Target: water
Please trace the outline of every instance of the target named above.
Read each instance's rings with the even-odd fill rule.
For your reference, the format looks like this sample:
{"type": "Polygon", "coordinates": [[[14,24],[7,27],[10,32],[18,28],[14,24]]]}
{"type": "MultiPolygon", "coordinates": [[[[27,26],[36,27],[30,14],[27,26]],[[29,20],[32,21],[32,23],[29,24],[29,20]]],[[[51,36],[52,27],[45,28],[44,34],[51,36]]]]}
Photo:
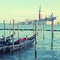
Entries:
{"type": "MultiPolygon", "coordinates": [[[[53,51],[51,51],[51,31],[43,31],[45,32],[44,37],[45,35],[44,40],[43,42],[43,35],[41,31],[38,31],[38,38],[37,43],[38,41],[37,52],[37,60],[60,60],[60,32],[56,31],[58,32],[54,31],[54,44],[53,51]]],[[[13,53],[0,54],[0,60],[34,60],[34,56],[36,56],[34,54],[35,50],[34,52],[35,46],[33,45],[32,47],[24,50],[21,49],[21,50],[16,51],[13,53]]],[[[26,37],[26,35],[29,37],[33,35],[33,31],[20,31],[20,37],[26,37]]],[[[14,31],[16,32],[15,36],[15,40],[19,39],[17,38],[18,36],[18,31],[14,31]]],[[[6,36],[8,36],[10,33],[8,29],[6,32],[6,36]]],[[[3,30],[0,30],[0,38],[3,33],[3,30]]],[[[56,26],[56,28],[57,28],[57,27],[56,26]]],[[[59,28],[59,27],[58,26],[58,28],[59,28]]]]}

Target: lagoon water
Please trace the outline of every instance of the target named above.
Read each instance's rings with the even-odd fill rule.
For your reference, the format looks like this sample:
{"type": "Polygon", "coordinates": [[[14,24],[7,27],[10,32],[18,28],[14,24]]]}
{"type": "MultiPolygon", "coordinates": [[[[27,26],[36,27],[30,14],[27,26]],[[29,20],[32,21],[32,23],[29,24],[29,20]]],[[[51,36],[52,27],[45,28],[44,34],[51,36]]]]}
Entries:
{"type": "MultiPolygon", "coordinates": [[[[38,35],[37,44],[37,60],[60,60],[60,32],[58,31],[54,31],[54,40],[53,38],[54,42],[53,40],[54,44],[53,42],[54,48],[53,46],[53,51],[51,51],[51,31],[44,31],[44,41],[43,38],[43,31],[38,31],[38,35]]],[[[33,46],[27,49],[23,50],[22,49],[14,52],[12,53],[10,53],[0,54],[0,60],[34,60],[35,58],[35,54],[34,56],[35,52],[34,54],[35,50],[35,46],[33,43],[33,46]]],[[[24,30],[26,31],[22,30],[24,31],[20,31],[20,37],[23,38],[21,37],[26,37],[26,35],[29,37],[33,35],[33,31],[24,30]]],[[[18,38],[18,32],[16,29],[15,33],[15,37],[14,35],[16,41],[18,38]]],[[[6,30],[6,36],[10,35],[10,34],[9,30],[6,30]]],[[[3,31],[4,30],[0,30],[0,37],[2,37],[3,31]]],[[[58,27],[53,27],[58,30],[60,29],[59,25],[58,27]]],[[[50,29],[52,28],[50,27],[49,25],[47,29],[51,28],[50,29]]],[[[40,27],[39,26],[39,28],[40,28],[40,27]]],[[[45,28],[46,30],[46,27],[45,28]]]]}

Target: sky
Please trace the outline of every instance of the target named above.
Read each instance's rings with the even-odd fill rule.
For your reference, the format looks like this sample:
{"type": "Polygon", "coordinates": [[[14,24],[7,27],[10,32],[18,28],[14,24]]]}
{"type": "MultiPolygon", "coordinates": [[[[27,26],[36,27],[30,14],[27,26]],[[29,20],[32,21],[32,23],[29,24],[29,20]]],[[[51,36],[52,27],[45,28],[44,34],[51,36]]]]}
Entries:
{"type": "Polygon", "coordinates": [[[38,20],[38,17],[40,5],[41,5],[42,14],[42,18],[46,17],[44,16],[49,16],[53,11],[54,16],[57,16],[57,19],[55,19],[59,21],[60,19],[60,0],[0,0],[0,23],[2,23],[4,19],[5,20],[6,20],[7,23],[9,23],[11,19],[11,22],[14,18],[15,22],[21,21],[32,20],[38,20]]]}

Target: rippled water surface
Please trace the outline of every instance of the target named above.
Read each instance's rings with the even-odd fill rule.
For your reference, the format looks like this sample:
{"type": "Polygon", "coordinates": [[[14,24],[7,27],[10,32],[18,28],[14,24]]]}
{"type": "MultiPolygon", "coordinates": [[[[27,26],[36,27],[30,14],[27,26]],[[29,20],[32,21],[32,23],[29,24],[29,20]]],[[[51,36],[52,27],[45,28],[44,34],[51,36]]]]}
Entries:
{"type": "MultiPolygon", "coordinates": [[[[53,42],[54,48],[53,46],[53,51],[51,51],[51,31],[44,31],[44,41],[43,38],[43,32],[42,31],[38,31],[38,35],[37,44],[37,60],[60,60],[60,32],[56,31],[58,32],[54,31],[54,42],[53,40],[54,44],[53,42]]],[[[35,58],[35,54],[34,56],[35,52],[34,54],[35,50],[35,46],[33,43],[33,46],[29,48],[19,50],[12,53],[10,53],[0,54],[0,60],[34,60],[35,58]]],[[[33,35],[33,31],[20,31],[20,37],[26,37],[26,35],[29,37],[33,35]]],[[[18,31],[15,31],[16,35],[15,33],[15,40],[17,40],[18,35],[18,31]]],[[[8,36],[10,33],[8,29],[6,32],[6,36],[8,36]]],[[[0,38],[3,33],[3,30],[0,30],[0,38]]]]}

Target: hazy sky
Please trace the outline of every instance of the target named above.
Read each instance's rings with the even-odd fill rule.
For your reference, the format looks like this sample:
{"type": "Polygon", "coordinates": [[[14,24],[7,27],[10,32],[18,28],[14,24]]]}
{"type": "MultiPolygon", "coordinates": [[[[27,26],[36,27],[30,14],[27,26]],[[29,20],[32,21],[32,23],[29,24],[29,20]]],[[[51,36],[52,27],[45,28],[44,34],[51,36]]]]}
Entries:
{"type": "Polygon", "coordinates": [[[40,6],[41,4],[42,14],[43,18],[45,17],[43,16],[48,16],[49,15],[53,12],[55,16],[57,16],[58,21],[60,18],[59,19],[60,15],[60,0],[0,0],[0,22],[3,22],[3,20],[6,20],[6,22],[9,22],[9,20],[15,19],[16,23],[19,19],[21,21],[25,21],[26,19],[30,20],[31,18],[31,20],[38,19],[38,15],[40,6]]]}

